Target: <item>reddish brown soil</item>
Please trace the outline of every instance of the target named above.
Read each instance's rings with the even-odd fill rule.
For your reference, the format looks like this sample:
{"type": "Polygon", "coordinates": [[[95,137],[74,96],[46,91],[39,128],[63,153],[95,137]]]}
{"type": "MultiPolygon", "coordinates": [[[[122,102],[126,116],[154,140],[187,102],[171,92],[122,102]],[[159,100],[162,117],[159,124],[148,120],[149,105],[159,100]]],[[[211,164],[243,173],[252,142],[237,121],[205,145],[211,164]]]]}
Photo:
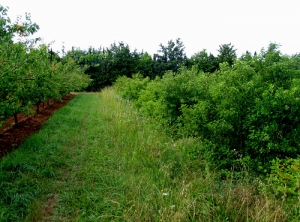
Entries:
{"type": "Polygon", "coordinates": [[[15,125],[14,122],[14,118],[10,117],[8,120],[3,123],[3,127],[0,130],[0,158],[7,154],[10,151],[16,148],[23,142],[25,138],[34,133],[38,131],[43,123],[48,120],[53,113],[68,103],[75,95],[69,95],[64,97],[62,102],[58,101],[52,102],[51,101],[49,106],[46,106],[40,105],[39,110],[41,111],[33,116],[28,116],[24,114],[18,114],[18,119],[19,123],[15,125]]]}

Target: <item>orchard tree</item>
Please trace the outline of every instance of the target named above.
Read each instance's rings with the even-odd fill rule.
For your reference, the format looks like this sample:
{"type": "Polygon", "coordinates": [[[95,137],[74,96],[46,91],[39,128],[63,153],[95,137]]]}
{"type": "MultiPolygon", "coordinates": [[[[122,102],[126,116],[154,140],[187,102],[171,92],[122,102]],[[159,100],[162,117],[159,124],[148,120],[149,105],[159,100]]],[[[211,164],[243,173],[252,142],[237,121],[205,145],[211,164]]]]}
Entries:
{"type": "Polygon", "coordinates": [[[24,81],[29,72],[30,63],[26,53],[27,53],[29,49],[38,39],[28,39],[27,37],[39,30],[39,26],[31,21],[30,15],[26,13],[25,21],[20,21],[19,17],[15,23],[12,23],[10,19],[7,15],[7,11],[8,9],[0,5],[0,59],[1,63],[0,78],[0,120],[4,119],[13,114],[15,117],[15,122],[17,122],[16,113],[27,110],[31,102],[27,100],[20,100],[19,96],[22,95],[22,92],[29,87],[31,83],[27,81],[24,81]],[[19,38],[17,42],[13,42],[15,38],[19,38]]]}
{"type": "Polygon", "coordinates": [[[15,118],[15,123],[18,123],[17,117],[17,113],[21,112],[28,113],[32,112],[32,106],[37,105],[38,112],[38,106],[42,101],[46,101],[51,98],[58,99],[62,96],[71,91],[80,89],[87,86],[89,82],[89,77],[83,74],[83,70],[75,66],[71,66],[71,61],[66,65],[62,65],[54,54],[49,53],[49,46],[38,44],[39,38],[32,38],[31,35],[35,33],[39,28],[37,24],[31,22],[30,14],[26,14],[25,19],[21,21],[20,16],[15,23],[11,23],[11,21],[7,15],[7,8],[0,6],[0,67],[0,128],[2,120],[6,119],[13,114],[15,118]]]}

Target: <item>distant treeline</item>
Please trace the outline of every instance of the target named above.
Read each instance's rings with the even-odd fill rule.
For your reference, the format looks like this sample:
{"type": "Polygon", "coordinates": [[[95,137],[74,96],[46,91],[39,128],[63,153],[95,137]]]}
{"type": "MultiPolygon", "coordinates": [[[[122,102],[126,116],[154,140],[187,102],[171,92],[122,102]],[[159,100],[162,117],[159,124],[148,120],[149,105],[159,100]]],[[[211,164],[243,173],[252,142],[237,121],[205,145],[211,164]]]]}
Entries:
{"type": "MultiPolygon", "coordinates": [[[[227,62],[231,67],[236,59],[237,59],[236,50],[231,43],[219,45],[218,53],[217,57],[203,49],[203,50],[188,58],[185,53],[185,48],[183,43],[179,38],[174,41],[172,40],[168,41],[167,47],[160,43],[160,49],[152,56],[145,52],[131,51],[130,46],[122,42],[114,43],[108,48],[102,48],[96,49],[91,47],[87,50],[82,50],[78,48],[74,48],[66,53],[65,57],[72,57],[82,67],[87,67],[85,73],[89,75],[93,81],[91,85],[85,90],[90,91],[97,91],[104,87],[112,84],[116,80],[118,76],[122,76],[131,77],[134,73],[139,73],[144,77],[148,77],[153,80],[156,76],[162,77],[166,71],[177,72],[180,67],[189,67],[196,66],[199,71],[211,73],[219,69],[219,63],[227,62]]],[[[247,52],[242,57],[252,57],[251,53],[247,52]]]]}

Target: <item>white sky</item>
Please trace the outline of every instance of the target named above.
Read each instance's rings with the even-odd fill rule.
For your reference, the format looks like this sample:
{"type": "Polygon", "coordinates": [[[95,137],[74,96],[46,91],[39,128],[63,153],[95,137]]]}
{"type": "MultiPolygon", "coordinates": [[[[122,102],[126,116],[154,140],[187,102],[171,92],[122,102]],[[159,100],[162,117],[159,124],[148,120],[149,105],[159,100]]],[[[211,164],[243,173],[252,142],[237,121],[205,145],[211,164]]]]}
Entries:
{"type": "Polygon", "coordinates": [[[255,51],[260,52],[261,48],[267,48],[270,42],[282,44],[281,51],[285,54],[291,55],[300,52],[300,0],[190,0],[84,0],[53,0],[49,1],[43,0],[1,0],[1,5],[9,7],[8,14],[12,21],[15,21],[17,15],[23,15],[27,12],[31,13],[32,21],[37,23],[41,27],[37,35],[43,38],[45,43],[56,42],[52,45],[54,51],[61,50],[63,41],[67,51],[73,46],[86,49],[90,46],[97,48],[101,46],[108,47],[114,42],[122,41],[130,46],[131,50],[137,49],[137,52],[146,51],[152,55],[158,51],[160,43],[167,45],[168,40],[180,38],[185,46],[185,51],[188,57],[204,49],[216,55],[219,45],[231,42],[235,47],[239,56],[247,50],[253,53],[255,51]]]}

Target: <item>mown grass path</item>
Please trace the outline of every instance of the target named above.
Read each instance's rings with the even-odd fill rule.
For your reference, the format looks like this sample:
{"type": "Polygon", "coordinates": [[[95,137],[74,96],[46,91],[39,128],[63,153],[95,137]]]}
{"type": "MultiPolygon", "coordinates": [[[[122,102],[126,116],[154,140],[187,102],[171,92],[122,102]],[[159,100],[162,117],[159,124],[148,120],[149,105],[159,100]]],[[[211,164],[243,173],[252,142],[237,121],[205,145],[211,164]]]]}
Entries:
{"type": "Polygon", "coordinates": [[[31,137],[18,149],[0,161],[0,221],[184,221],[247,221],[274,221],[274,217],[283,222],[287,217],[284,213],[280,204],[270,203],[269,199],[252,196],[255,192],[252,187],[253,182],[242,181],[235,185],[230,181],[223,183],[217,183],[214,174],[208,168],[206,162],[198,158],[193,158],[193,153],[201,148],[199,141],[191,138],[174,141],[165,134],[158,124],[142,116],[126,101],[121,99],[111,87],[96,94],[81,94],[76,97],[67,105],[53,115],[40,132],[31,137]]]}
{"type": "Polygon", "coordinates": [[[173,146],[172,141],[157,129],[155,125],[150,123],[136,112],[128,102],[121,100],[112,90],[108,89],[99,94],[82,94],[76,97],[65,107],[60,110],[46,123],[41,131],[27,140],[19,149],[2,160],[0,177],[1,185],[0,215],[1,221],[18,221],[22,220],[33,221],[96,221],[153,220],[167,216],[176,209],[173,200],[180,197],[174,196],[170,190],[173,183],[177,182],[179,187],[184,186],[183,181],[175,181],[171,179],[174,169],[180,167],[175,164],[174,158],[181,158],[172,153],[173,146]],[[171,153],[173,158],[169,158],[171,153]]]}

